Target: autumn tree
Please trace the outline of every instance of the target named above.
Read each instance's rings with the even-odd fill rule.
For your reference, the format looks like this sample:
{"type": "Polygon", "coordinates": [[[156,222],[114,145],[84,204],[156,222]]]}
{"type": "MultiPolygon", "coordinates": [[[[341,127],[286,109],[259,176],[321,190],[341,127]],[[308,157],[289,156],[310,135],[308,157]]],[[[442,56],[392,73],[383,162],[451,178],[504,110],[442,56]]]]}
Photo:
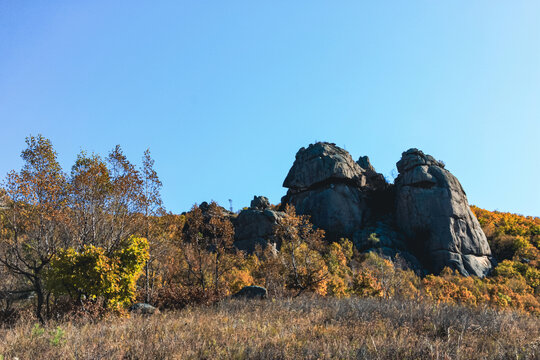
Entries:
{"type": "Polygon", "coordinates": [[[36,295],[36,306],[35,311],[38,319],[43,322],[43,306],[46,300],[46,291],[43,283],[45,270],[59,249],[68,247],[70,240],[67,230],[67,222],[66,205],[68,200],[66,183],[66,179],[57,160],[57,155],[50,141],[39,134],[37,137],[29,136],[26,140],[27,147],[21,154],[24,164],[20,172],[13,171],[9,173],[3,185],[7,203],[2,211],[6,221],[1,232],[0,245],[0,263],[12,273],[24,277],[31,286],[36,295]]]}
{"type": "Polygon", "coordinates": [[[111,216],[108,211],[109,201],[112,188],[112,183],[107,166],[103,160],[97,154],[89,155],[83,150],[78,156],[71,170],[70,179],[70,205],[72,212],[72,233],[74,245],[80,247],[86,245],[101,246],[107,243],[107,238],[111,233],[109,224],[111,216]]]}
{"type": "Polygon", "coordinates": [[[338,242],[334,242],[329,245],[324,257],[329,271],[328,290],[329,295],[340,297],[347,296],[352,283],[352,271],[350,265],[351,260],[353,256],[353,245],[351,241],[347,239],[342,239],[338,242]]]}
{"type": "Polygon", "coordinates": [[[142,176],[124,155],[120,146],[116,146],[106,160],[95,154],[89,155],[83,150],[78,156],[71,170],[69,181],[70,196],[68,205],[70,209],[71,229],[74,244],[79,247],[86,245],[92,245],[104,248],[107,253],[114,252],[121,242],[136,234],[144,235],[142,210],[145,199],[142,176]]]}
{"type": "Polygon", "coordinates": [[[111,188],[108,201],[109,231],[105,240],[104,248],[109,252],[114,251],[119,244],[130,236],[139,232],[143,226],[141,217],[143,193],[143,181],[139,172],[136,168],[127,158],[118,144],[110,153],[108,157],[110,179],[111,183],[111,188]]]}
{"type": "Polygon", "coordinates": [[[208,209],[208,213],[210,218],[207,225],[209,240],[209,247],[213,263],[214,290],[217,295],[220,289],[219,287],[222,276],[233,267],[231,259],[227,257],[228,254],[233,252],[234,229],[229,219],[224,215],[222,210],[215,202],[211,202],[208,209]]]}
{"type": "Polygon", "coordinates": [[[187,213],[182,244],[182,253],[185,261],[188,283],[194,283],[203,292],[211,291],[217,296],[220,292],[220,282],[224,275],[234,267],[234,254],[233,245],[234,230],[230,221],[223,213],[223,209],[218,206],[216,202],[211,202],[205,209],[205,214],[200,207],[196,205],[187,213]]]}
{"type": "Polygon", "coordinates": [[[286,274],[288,288],[297,290],[299,294],[306,290],[312,290],[324,296],[327,291],[327,282],[329,275],[328,268],[323,257],[324,247],[324,231],[320,229],[315,229],[306,215],[296,215],[294,206],[287,204],[285,211],[287,215],[274,227],[274,238],[281,244],[280,255],[286,274]]]}
{"type": "Polygon", "coordinates": [[[148,243],[146,239],[132,236],[122,242],[114,252],[107,254],[103,248],[92,245],[85,245],[78,251],[73,248],[62,249],[53,257],[50,268],[47,273],[47,285],[54,294],[67,294],[74,300],[81,302],[83,298],[91,300],[103,299],[103,304],[107,307],[115,309],[126,305],[134,299],[136,282],[142,272],[144,264],[148,258],[148,243]]]}
{"type": "MultiPolygon", "coordinates": [[[[154,168],[154,161],[150,154],[150,150],[148,149],[144,152],[141,171],[142,177],[142,196],[141,203],[144,216],[144,235],[150,242],[150,238],[153,233],[151,230],[152,224],[152,220],[162,212],[162,203],[160,191],[162,186],[162,184],[154,168]]],[[[148,304],[150,301],[150,267],[154,261],[153,252],[150,251],[148,260],[145,266],[145,299],[148,304]]],[[[157,242],[157,237],[153,235],[151,243],[157,242]]]]}

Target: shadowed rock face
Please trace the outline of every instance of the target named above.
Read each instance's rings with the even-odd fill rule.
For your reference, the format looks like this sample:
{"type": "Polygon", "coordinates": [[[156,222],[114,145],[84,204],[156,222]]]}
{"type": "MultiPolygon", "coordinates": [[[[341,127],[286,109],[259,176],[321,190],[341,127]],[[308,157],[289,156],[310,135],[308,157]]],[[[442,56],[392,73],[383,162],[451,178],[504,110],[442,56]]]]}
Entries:
{"type": "Polygon", "coordinates": [[[395,182],[396,189],[396,218],[398,226],[408,239],[409,246],[414,254],[422,261],[429,271],[438,273],[446,266],[457,270],[464,275],[484,276],[492,269],[491,258],[491,252],[485,236],[476,218],[470,209],[465,193],[457,179],[448,171],[444,168],[444,164],[416,149],[410,149],[402,154],[402,158],[397,164],[399,175],[395,182]]]}
{"type": "MultiPolygon", "coordinates": [[[[296,209],[296,213],[310,215],[312,223],[318,227],[325,230],[328,238],[334,240],[343,237],[352,238],[353,233],[363,226],[370,214],[369,199],[367,192],[372,186],[379,186],[380,179],[372,168],[364,169],[356,162],[352,158],[348,152],[330,143],[316,143],[300,149],[296,155],[296,159],[285,180],[283,186],[289,188],[287,195],[282,200],[282,204],[292,204],[296,209]],[[374,179],[376,183],[370,184],[369,179],[374,179]]],[[[366,156],[363,163],[370,164],[366,156]]]]}

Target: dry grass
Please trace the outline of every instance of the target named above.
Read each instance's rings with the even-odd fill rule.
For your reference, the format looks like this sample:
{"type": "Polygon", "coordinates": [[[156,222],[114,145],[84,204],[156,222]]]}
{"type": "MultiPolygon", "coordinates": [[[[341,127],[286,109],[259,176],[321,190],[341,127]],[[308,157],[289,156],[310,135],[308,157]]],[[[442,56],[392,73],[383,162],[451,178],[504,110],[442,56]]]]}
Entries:
{"type": "Polygon", "coordinates": [[[496,312],[492,310],[390,300],[317,298],[304,298],[256,301],[227,300],[215,306],[199,307],[164,313],[151,317],[136,316],[129,318],[103,320],[98,322],[52,324],[43,329],[31,323],[22,323],[11,329],[0,329],[0,353],[7,359],[135,359],[251,359],[331,359],[474,359],[479,358],[502,359],[540,359],[540,326],[538,318],[510,312],[496,312]]]}

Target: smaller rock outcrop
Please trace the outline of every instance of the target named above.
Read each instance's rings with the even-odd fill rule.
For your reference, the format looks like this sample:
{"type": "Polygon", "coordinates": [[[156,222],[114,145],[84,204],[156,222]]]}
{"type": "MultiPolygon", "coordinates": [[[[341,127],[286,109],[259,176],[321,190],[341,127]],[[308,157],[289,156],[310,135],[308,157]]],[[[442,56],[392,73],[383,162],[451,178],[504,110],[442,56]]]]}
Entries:
{"type": "Polygon", "coordinates": [[[282,212],[269,209],[270,204],[267,198],[263,196],[255,196],[251,203],[251,207],[240,212],[237,217],[232,220],[235,228],[235,240],[234,244],[238,249],[253,253],[257,245],[264,247],[273,242],[273,237],[274,227],[286,214],[282,212]]]}
{"type": "Polygon", "coordinates": [[[160,312],[159,309],[149,304],[145,303],[137,303],[132,305],[129,309],[130,312],[139,314],[148,315],[158,314],[160,312]]]}
{"type": "Polygon", "coordinates": [[[267,297],[267,289],[263,287],[257,286],[246,286],[232,296],[234,298],[254,299],[258,298],[259,299],[263,299],[267,297]]]}
{"type": "Polygon", "coordinates": [[[250,207],[251,209],[264,210],[270,207],[270,203],[267,197],[263,196],[254,196],[254,198],[251,202],[250,207]]]}
{"type": "Polygon", "coordinates": [[[383,175],[376,172],[374,168],[371,164],[368,156],[361,156],[357,162],[357,163],[364,171],[364,175],[366,178],[366,185],[373,189],[385,189],[388,185],[383,175]]]}

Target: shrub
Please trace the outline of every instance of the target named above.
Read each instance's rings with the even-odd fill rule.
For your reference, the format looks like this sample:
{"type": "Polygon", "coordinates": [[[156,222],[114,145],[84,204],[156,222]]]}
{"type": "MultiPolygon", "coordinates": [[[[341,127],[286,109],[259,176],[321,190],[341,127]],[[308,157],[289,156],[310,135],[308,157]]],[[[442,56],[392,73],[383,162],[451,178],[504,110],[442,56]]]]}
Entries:
{"type": "Polygon", "coordinates": [[[135,298],[136,282],[141,275],[145,263],[148,258],[148,242],[143,238],[131,237],[120,245],[118,249],[108,256],[103,248],[92,246],[84,246],[80,252],[72,248],[63,249],[52,259],[50,268],[47,274],[47,285],[51,292],[56,295],[66,294],[79,302],[85,299],[94,300],[102,298],[107,307],[115,309],[129,304],[135,298]]]}

